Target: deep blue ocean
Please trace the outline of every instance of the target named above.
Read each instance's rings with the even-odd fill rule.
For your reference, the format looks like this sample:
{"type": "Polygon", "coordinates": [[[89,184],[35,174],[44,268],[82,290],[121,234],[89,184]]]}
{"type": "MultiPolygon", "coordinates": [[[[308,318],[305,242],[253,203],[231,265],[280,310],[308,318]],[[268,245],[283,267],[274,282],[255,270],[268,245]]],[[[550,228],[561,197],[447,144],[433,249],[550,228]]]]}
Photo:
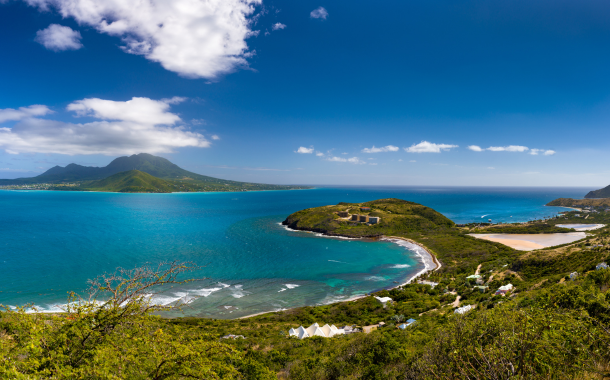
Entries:
{"type": "Polygon", "coordinates": [[[492,220],[496,222],[519,222],[555,215],[564,208],[543,206],[549,201],[559,197],[582,198],[590,188],[482,188],[420,187],[345,187],[287,191],[224,193],[132,194],[38,191],[0,191],[0,304],[15,306],[32,303],[47,311],[58,310],[57,305],[65,304],[68,291],[82,292],[87,286],[87,280],[119,267],[130,268],[147,263],[155,264],[162,261],[192,261],[205,267],[191,276],[207,279],[176,288],[157,298],[159,303],[198,296],[183,312],[188,315],[218,318],[232,318],[255,313],[299,306],[329,303],[401,283],[422,269],[423,265],[414,253],[392,243],[346,240],[321,237],[310,233],[289,231],[280,225],[287,215],[302,209],[341,202],[359,202],[391,197],[414,201],[433,208],[458,223],[492,220]]]}

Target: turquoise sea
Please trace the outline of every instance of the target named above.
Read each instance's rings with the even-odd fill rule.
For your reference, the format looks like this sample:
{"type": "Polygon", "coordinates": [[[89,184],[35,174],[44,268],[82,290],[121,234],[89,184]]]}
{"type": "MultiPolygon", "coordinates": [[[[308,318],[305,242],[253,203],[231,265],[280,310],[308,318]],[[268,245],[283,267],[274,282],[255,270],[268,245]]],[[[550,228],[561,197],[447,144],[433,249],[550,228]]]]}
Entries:
{"type": "Polygon", "coordinates": [[[289,231],[279,224],[288,214],[302,209],[341,202],[360,202],[382,198],[395,197],[417,202],[433,208],[458,223],[492,220],[518,222],[554,215],[565,208],[543,206],[549,201],[559,197],[581,198],[590,189],[576,188],[351,187],[287,191],[226,193],[131,194],[36,191],[0,191],[0,305],[21,305],[32,303],[47,311],[58,310],[57,305],[65,304],[68,291],[84,291],[88,280],[118,267],[130,268],[147,263],[178,260],[194,262],[205,267],[193,276],[207,279],[176,288],[157,298],[158,302],[169,302],[182,298],[199,297],[183,312],[188,315],[218,318],[232,318],[255,313],[299,306],[329,303],[391,286],[404,281],[422,269],[423,265],[415,254],[390,242],[374,242],[327,238],[304,232],[289,231]]]}

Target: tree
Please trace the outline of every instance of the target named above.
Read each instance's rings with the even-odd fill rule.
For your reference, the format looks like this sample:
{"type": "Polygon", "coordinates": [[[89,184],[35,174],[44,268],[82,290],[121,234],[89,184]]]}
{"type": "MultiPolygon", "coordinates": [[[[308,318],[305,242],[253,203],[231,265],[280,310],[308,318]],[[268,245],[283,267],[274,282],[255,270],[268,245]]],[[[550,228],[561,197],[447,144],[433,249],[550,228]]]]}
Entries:
{"type": "MultiPolygon", "coordinates": [[[[72,379],[76,378],[113,379],[123,378],[136,379],[237,379],[250,377],[240,372],[240,366],[244,361],[243,354],[232,347],[201,331],[195,326],[182,326],[172,325],[152,313],[180,308],[194,299],[185,299],[172,305],[161,305],[155,302],[155,295],[170,288],[194,280],[181,280],[182,274],[199,268],[191,263],[171,262],[152,267],[148,265],[130,270],[120,268],[113,274],[105,274],[91,281],[85,298],[71,292],[63,313],[51,315],[36,313],[36,308],[21,307],[14,311],[5,306],[0,325],[0,378],[37,378],[72,379]]],[[[257,369],[257,373],[273,374],[265,367],[257,369]]],[[[252,368],[248,361],[243,367],[252,368]]]]}

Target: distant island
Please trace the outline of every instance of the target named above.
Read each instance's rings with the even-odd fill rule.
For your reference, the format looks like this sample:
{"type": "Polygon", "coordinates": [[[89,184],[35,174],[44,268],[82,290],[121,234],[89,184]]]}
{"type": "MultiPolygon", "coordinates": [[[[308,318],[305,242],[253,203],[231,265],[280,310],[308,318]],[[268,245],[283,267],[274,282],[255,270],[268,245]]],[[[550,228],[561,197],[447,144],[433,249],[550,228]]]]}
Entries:
{"type": "Polygon", "coordinates": [[[132,193],[210,192],[229,192],[242,191],[306,189],[311,187],[262,184],[225,180],[194,173],[183,169],[164,158],[144,153],[135,155],[120,157],[114,160],[108,165],[104,167],[87,167],[72,163],[64,167],[56,166],[38,176],[30,178],[6,179],[0,179],[0,189],[25,190],[94,191],[132,193]]]}
{"type": "Polygon", "coordinates": [[[602,198],[610,198],[610,185],[606,187],[598,190],[591,191],[585,195],[586,200],[587,199],[602,198]]]}

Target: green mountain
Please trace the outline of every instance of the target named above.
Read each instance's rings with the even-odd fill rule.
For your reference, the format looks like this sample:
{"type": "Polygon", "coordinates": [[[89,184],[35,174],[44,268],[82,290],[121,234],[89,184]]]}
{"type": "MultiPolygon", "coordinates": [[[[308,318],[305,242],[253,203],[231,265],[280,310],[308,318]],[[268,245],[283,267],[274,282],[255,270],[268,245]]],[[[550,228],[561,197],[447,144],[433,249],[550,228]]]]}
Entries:
{"type": "Polygon", "coordinates": [[[130,171],[120,172],[102,180],[90,182],[81,188],[92,191],[123,192],[136,192],[159,193],[165,193],[179,191],[179,187],[174,184],[141,171],[137,170],[128,170],[130,171]]]}
{"type": "Polygon", "coordinates": [[[172,181],[176,191],[234,191],[257,190],[275,190],[298,189],[307,187],[272,185],[225,180],[194,173],[183,169],[164,158],[143,153],[137,155],[118,157],[105,167],[88,167],[72,163],[64,167],[56,166],[38,176],[30,178],[6,179],[0,179],[0,186],[19,186],[37,184],[49,184],[82,183],[82,188],[91,188],[87,181],[97,181],[105,179],[116,174],[136,170],[167,181],[172,181]]]}
{"type": "Polygon", "coordinates": [[[610,185],[602,189],[591,191],[585,195],[586,200],[587,199],[598,198],[610,198],[610,185]]]}

